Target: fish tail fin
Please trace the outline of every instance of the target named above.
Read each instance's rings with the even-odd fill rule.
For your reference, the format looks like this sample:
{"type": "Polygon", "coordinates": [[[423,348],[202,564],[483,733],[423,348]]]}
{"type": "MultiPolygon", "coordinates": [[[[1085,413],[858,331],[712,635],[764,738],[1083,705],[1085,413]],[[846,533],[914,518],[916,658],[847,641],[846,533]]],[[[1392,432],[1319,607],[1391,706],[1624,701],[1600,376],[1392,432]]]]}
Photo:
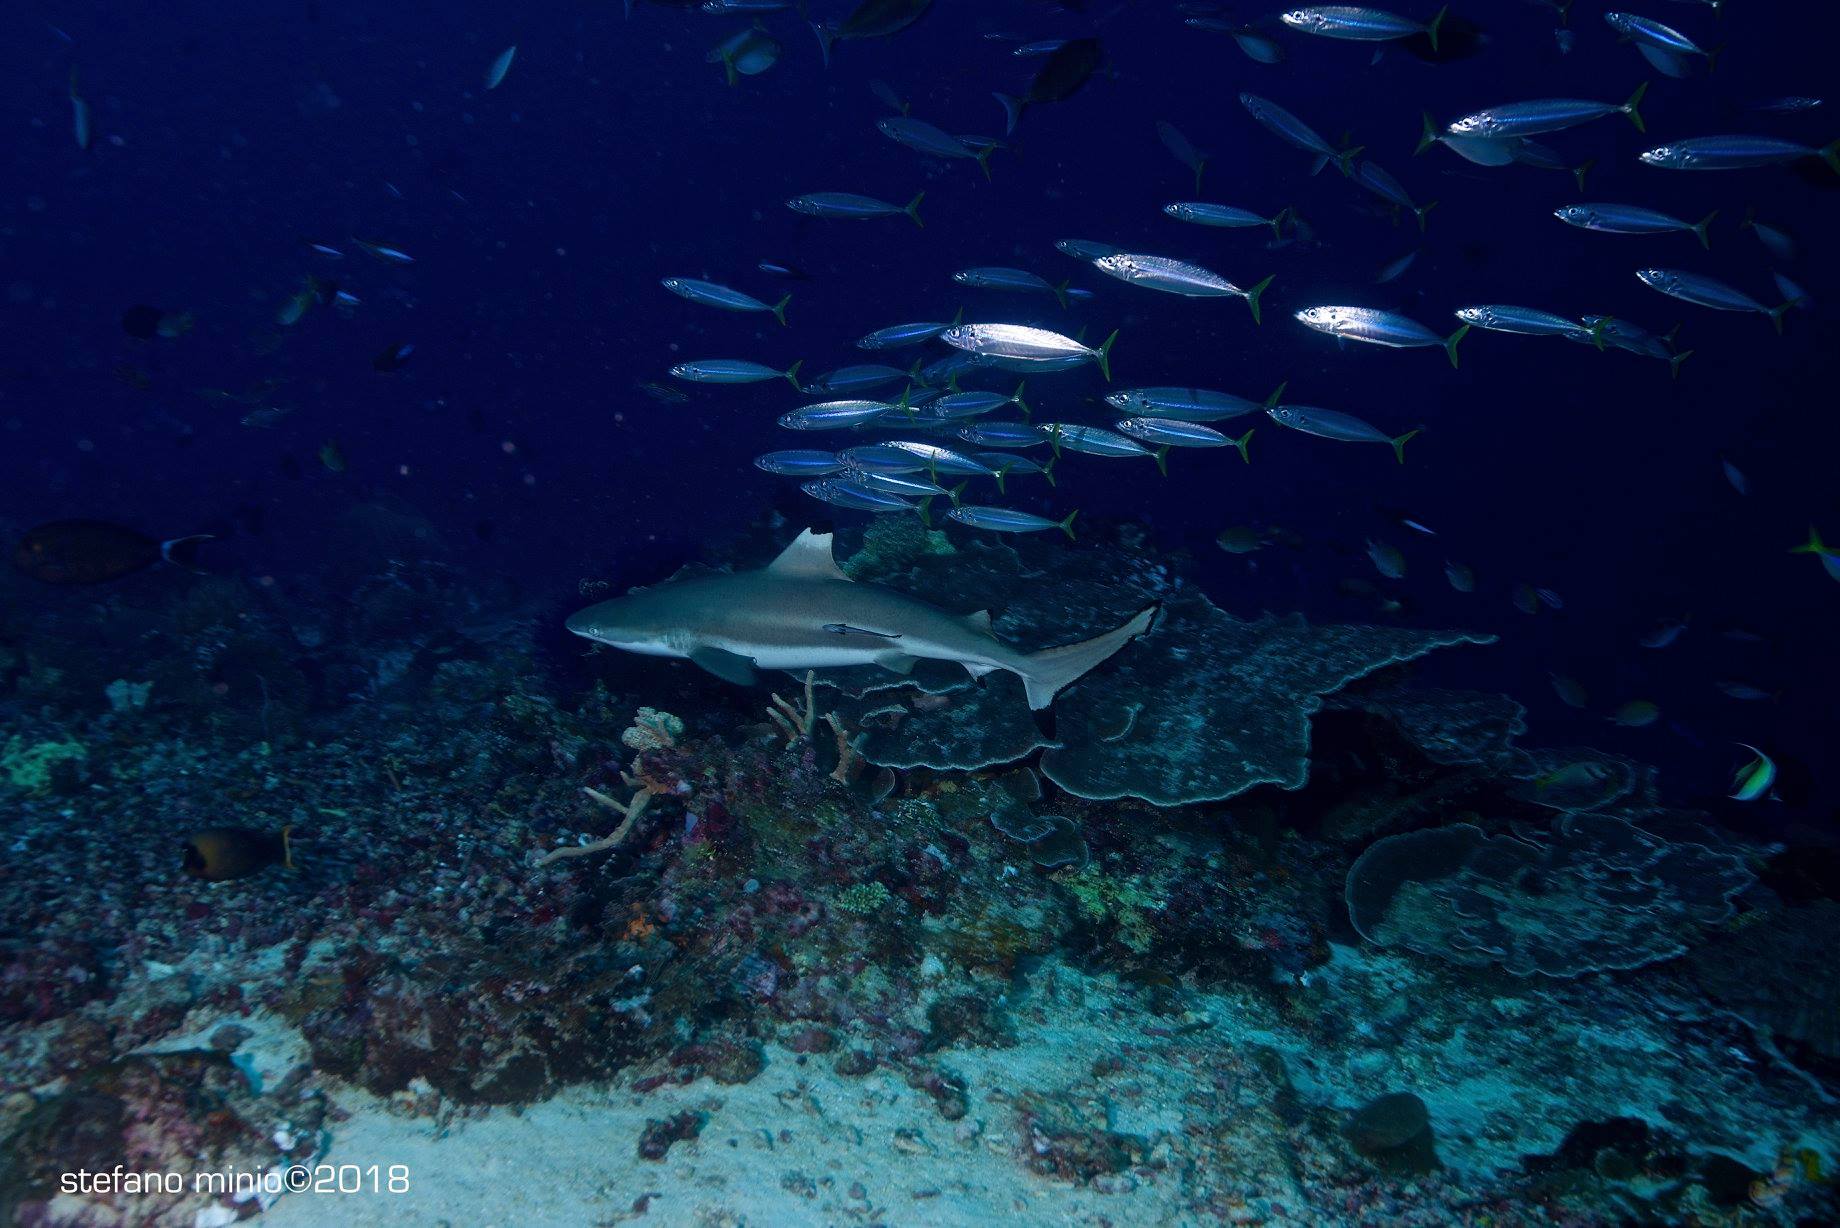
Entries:
{"type": "Polygon", "coordinates": [[[1169,445],[1163,445],[1154,451],[1152,455],[1162,476],[1168,477],[1167,457],[1171,449],[1169,445]]]}
{"type": "Polygon", "coordinates": [[[1058,483],[1053,471],[1059,460],[1059,453],[1055,454],[1047,464],[1042,467],[1042,474],[1051,487],[1057,487],[1058,483]]]}
{"type": "Polygon", "coordinates": [[[987,182],[991,181],[990,159],[995,149],[995,145],[985,147],[985,148],[974,156],[987,182]]]}
{"type": "Polygon", "coordinates": [[[930,508],[934,496],[924,496],[914,506],[914,510],[924,526],[930,528],[932,524],[930,508]]]}
{"type": "Polygon", "coordinates": [[[1269,221],[1274,233],[1274,239],[1283,240],[1283,226],[1292,212],[1291,207],[1287,206],[1278,211],[1269,221]]]}
{"type": "Polygon", "coordinates": [[[1352,178],[1353,174],[1351,167],[1352,161],[1357,155],[1364,151],[1365,146],[1352,146],[1341,151],[1335,155],[1338,166],[1345,177],[1352,178]]]}
{"type": "Polygon", "coordinates": [[[1057,422],[1049,428],[1048,439],[1055,462],[1061,457],[1060,440],[1060,426],[1057,422]]]}
{"type": "MultiPolygon", "coordinates": [[[[965,479],[949,490],[948,495],[954,508],[961,506],[961,497],[963,492],[969,484],[969,479],[965,479]]],[[[998,479],[999,491],[1002,491],[1001,474],[996,475],[998,479]]]]}
{"type": "Polygon", "coordinates": [[[792,296],[788,291],[770,310],[776,319],[782,327],[787,326],[785,315],[786,308],[792,296]]]}
{"type": "Polygon", "coordinates": [[[1106,382],[1111,382],[1111,375],[1109,363],[1110,351],[1118,336],[1118,330],[1114,329],[1110,335],[1105,339],[1095,352],[1097,361],[1106,382]]]}
{"type": "Polygon", "coordinates": [[[1421,426],[1389,440],[1394,450],[1399,464],[1404,465],[1403,454],[1405,444],[1422,432],[1423,428],[1421,426]]]}
{"type": "Polygon", "coordinates": [[[1067,278],[1057,285],[1051,287],[1062,309],[1066,310],[1069,306],[1070,301],[1068,296],[1068,292],[1071,286],[1071,278],[1067,278]]]}
{"type": "Polygon", "coordinates": [[[1435,199],[1421,206],[1413,206],[1419,230],[1423,235],[1426,230],[1426,223],[1429,212],[1435,208],[1439,202],[1435,199]]]}
{"type": "Polygon", "coordinates": [[[1006,494],[1006,476],[1013,463],[1012,462],[999,467],[993,474],[999,494],[1006,494]]]}
{"type": "Polygon", "coordinates": [[[829,24],[821,21],[810,21],[810,26],[820,45],[822,61],[825,68],[829,68],[832,48],[835,41],[835,32],[829,24]]]}
{"type": "Polygon", "coordinates": [[[1076,540],[1072,525],[1080,510],[1076,508],[1065,517],[1057,523],[1057,527],[1065,534],[1070,541],[1076,540]]]}
{"type": "Polygon", "coordinates": [[[1601,352],[1606,352],[1605,334],[1612,320],[1612,317],[1598,317],[1588,328],[1592,344],[1601,352]]]}
{"type": "Polygon", "coordinates": [[[1426,34],[1429,39],[1431,48],[1434,54],[1439,51],[1438,40],[1439,29],[1448,12],[1448,5],[1438,11],[1426,26],[1426,34]]]}
{"type": "Polygon", "coordinates": [[[1260,296],[1268,288],[1275,278],[1275,274],[1266,277],[1251,288],[1245,295],[1247,303],[1256,324],[1262,323],[1260,303],[1260,296]]]}
{"type": "Polygon", "coordinates": [[[1279,404],[1282,396],[1288,386],[1288,380],[1279,384],[1268,397],[1264,403],[1267,410],[1279,404]]]}
{"type": "Polygon", "coordinates": [[[214,539],[214,534],[197,534],[160,542],[159,550],[162,560],[187,570],[200,574],[209,574],[195,564],[199,545],[214,539]]]}
{"type": "Polygon", "coordinates": [[[1463,324],[1444,341],[1444,346],[1454,370],[1459,367],[1459,361],[1457,347],[1460,342],[1471,330],[1471,325],[1463,324]]]}
{"type": "Polygon", "coordinates": [[[1006,136],[1013,133],[1027,105],[1026,100],[997,91],[993,96],[1003,108],[1006,116],[1006,136]]]}
{"type": "Polygon", "coordinates": [[[738,84],[738,74],[733,56],[730,52],[725,50],[721,52],[721,57],[724,67],[727,86],[732,89],[738,84]]]}
{"type": "Polygon", "coordinates": [[[1621,109],[1640,133],[1646,133],[1646,124],[1639,111],[1639,106],[1645,94],[1649,83],[1645,81],[1638,86],[1621,109]]]}
{"type": "Polygon", "coordinates": [[[915,195],[905,207],[903,211],[907,214],[917,227],[924,228],[924,224],[919,213],[919,206],[924,198],[926,192],[922,191],[915,195]]]}
{"type": "Polygon", "coordinates": [[[1019,410],[1023,414],[1026,421],[1030,415],[1030,410],[1023,396],[1026,386],[1026,380],[1020,380],[1018,385],[1010,400],[1019,410]]]}
{"type": "Polygon", "coordinates": [[[1208,160],[1205,156],[1199,159],[1195,169],[1195,190],[1198,196],[1201,193],[1203,176],[1208,160]]]}
{"type": "Polygon", "coordinates": [[[1708,228],[1720,211],[1715,208],[1692,226],[1692,230],[1701,243],[1703,248],[1709,249],[1709,243],[1708,228]]]}
{"type": "Polygon", "coordinates": [[[1767,309],[1767,312],[1778,335],[1782,335],[1784,331],[1783,319],[1785,314],[1796,306],[1798,300],[1790,299],[1776,307],[1767,309]]]}
{"type": "Polygon", "coordinates": [[[1677,379],[1681,364],[1693,355],[1694,350],[1684,350],[1669,357],[1671,378],[1677,379]]]}
{"type": "Polygon", "coordinates": [[[1789,553],[1804,553],[1826,555],[1830,550],[1823,541],[1815,526],[1810,525],[1808,532],[1809,536],[1808,542],[1802,545],[1791,547],[1789,553]]]}
{"type": "Polygon", "coordinates": [[[1250,464],[1249,449],[1249,443],[1255,428],[1249,428],[1243,435],[1235,439],[1230,437],[1231,442],[1239,452],[1244,463],[1250,464]]]}
{"type": "Polygon", "coordinates": [[[1420,155],[1438,140],[1434,122],[1429,110],[1421,112],[1422,125],[1421,134],[1414,152],[1415,156],[1420,155]]]}
{"type": "Polygon", "coordinates": [[[1583,191],[1586,177],[1588,173],[1596,164],[1596,158],[1586,160],[1578,166],[1571,169],[1579,191],[1583,191]]]}
{"type": "Polygon", "coordinates": [[[798,380],[798,373],[804,363],[802,359],[793,362],[786,371],[782,373],[796,392],[802,392],[803,388],[798,380]]]}
{"type": "Polygon", "coordinates": [[[1310,173],[1313,176],[1317,175],[1328,165],[1331,160],[1330,155],[1323,155],[1316,158],[1313,163],[1310,173]]]}
{"type": "Polygon", "coordinates": [[[1028,704],[1033,711],[1049,707],[1059,692],[1113,655],[1131,641],[1149,630],[1159,607],[1152,604],[1119,627],[1087,640],[1028,654],[1022,658],[1017,671],[1023,679],[1028,704]]]}
{"type": "Polygon", "coordinates": [[[1836,140],[1823,147],[1818,151],[1819,155],[1836,173],[1840,175],[1840,140],[1836,140]]]}

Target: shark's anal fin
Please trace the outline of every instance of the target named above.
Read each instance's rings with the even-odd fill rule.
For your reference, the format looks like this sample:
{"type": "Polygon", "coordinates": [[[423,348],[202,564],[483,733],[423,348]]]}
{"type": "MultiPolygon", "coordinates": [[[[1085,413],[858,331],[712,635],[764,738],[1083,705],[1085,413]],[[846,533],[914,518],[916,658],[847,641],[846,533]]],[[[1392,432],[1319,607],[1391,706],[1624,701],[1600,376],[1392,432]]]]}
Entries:
{"type": "Polygon", "coordinates": [[[889,671],[904,675],[909,674],[913,671],[918,659],[913,655],[902,653],[888,653],[877,657],[874,663],[889,671]]]}
{"type": "Polygon", "coordinates": [[[835,562],[832,550],[833,536],[829,533],[818,533],[806,529],[765,568],[768,573],[785,578],[844,580],[848,579],[835,562]]]}
{"type": "Polygon", "coordinates": [[[749,686],[755,684],[757,676],[753,662],[748,658],[716,648],[705,647],[697,649],[690,654],[689,660],[715,677],[736,685],[749,686]]]}

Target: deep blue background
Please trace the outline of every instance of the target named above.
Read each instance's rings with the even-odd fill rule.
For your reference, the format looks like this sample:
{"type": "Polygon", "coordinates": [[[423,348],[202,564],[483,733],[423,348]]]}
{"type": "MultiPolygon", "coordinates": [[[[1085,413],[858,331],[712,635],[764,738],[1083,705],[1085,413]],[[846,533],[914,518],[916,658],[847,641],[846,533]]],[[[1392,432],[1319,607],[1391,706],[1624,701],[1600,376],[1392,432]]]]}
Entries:
{"type": "MultiPolygon", "coordinates": [[[[808,374],[868,358],[849,343],[871,327],[953,314],[1122,333],[1113,360],[1120,383],[1196,383],[1259,396],[1286,378],[1294,400],[1352,411],[1392,430],[1426,424],[1402,469],[1385,452],[1259,427],[1249,468],[1227,453],[1178,455],[1165,482],[1143,464],[1076,459],[1043,510],[1147,519],[1165,544],[1193,549],[1217,601],[1238,612],[1299,608],[1317,619],[1374,617],[1373,603],[1336,594],[1343,576],[1375,578],[1360,543],[1373,534],[1408,551],[1409,620],[1493,629],[1506,643],[1433,668],[1531,703],[1535,742],[1591,741],[1662,762],[1683,794],[1720,791],[1743,739],[1804,762],[1825,785],[1811,813],[1831,823],[1836,586],[1811,558],[1786,554],[1812,521],[1840,540],[1835,411],[1835,176],[1787,168],[1693,176],[1641,167],[1634,154],[1668,137],[1751,130],[1822,144],[1840,135],[1840,101],[1803,115],[1747,115],[1746,102],[1833,88],[1834,5],[1735,1],[1723,20],[1701,5],[1647,0],[1637,8],[1726,49],[1711,80],[1660,79],[1584,0],[1572,10],[1577,50],[1558,54],[1553,12],[1534,2],[1458,3],[1488,34],[1476,57],[1433,66],[1403,53],[1284,34],[1286,64],[1253,64],[1227,38],[1185,28],[1173,4],[1096,4],[1084,15],[1041,3],[947,1],[898,39],[841,45],[829,70],[794,14],[767,18],[786,48],[778,67],[731,90],[704,53],[745,21],[641,5],[630,22],[610,3],[20,3],[0,20],[0,110],[9,120],[0,191],[0,518],[14,528],[62,515],[111,516],[166,536],[262,509],[239,564],[283,577],[322,566],[324,527],[350,504],[390,495],[426,514],[476,568],[564,598],[582,576],[636,584],[793,494],[747,462],[768,447],[807,445],[771,425],[794,400],[783,386],[699,389],[686,406],[659,405],[635,389],[685,357],[804,358],[808,374]],[[1647,140],[1618,117],[1546,138],[1572,158],[1598,157],[1585,197],[1719,216],[1709,254],[1687,236],[1605,237],[1560,225],[1550,210],[1579,197],[1564,173],[1471,167],[1441,148],[1413,157],[1420,119],[1543,94],[1620,100],[1649,78],[1647,140]],[[1697,353],[1673,383],[1664,364],[1557,342],[1473,333],[1455,373],[1437,350],[1339,349],[1288,319],[1313,301],[1397,308],[1445,331],[1453,308],[1480,301],[1613,313],[1680,336],[1697,353]],[[1114,68],[1067,103],[1031,110],[986,184],[972,163],[934,164],[880,136],[869,80],[882,77],[949,132],[1002,132],[992,89],[1020,92],[1039,61],[1015,60],[991,32],[1034,38],[1099,35],[1114,68]],[[1346,130],[1418,197],[1440,199],[1415,267],[1386,287],[1373,274],[1420,239],[1372,211],[1372,197],[1264,132],[1236,102],[1241,89],[1273,97],[1333,138],[1346,130]],[[1712,313],[1659,297],[1631,275],[1649,263],[1709,272],[1773,302],[1768,253],[1736,224],[1749,204],[1802,242],[1789,272],[1821,301],[1777,339],[1763,317],[1712,313]],[[1067,236],[1193,259],[1247,284],[1276,271],[1261,328],[1238,302],[1173,300],[1110,281],[1053,250],[1067,236]],[[1206,231],[1162,217],[1162,203],[1193,196],[1189,174],[1156,140],[1162,118],[1212,154],[1203,197],[1264,210],[1297,206],[1322,245],[1270,251],[1263,231],[1206,231]],[[776,299],[763,257],[799,265],[788,327],[695,307],[660,289],[661,276],[703,276],[776,299]],[[1016,264],[1096,291],[1077,311],[955,287],[950,272],[972,264],[1016,264]],[[817,222],[784,209],[789,195],[847,189],[902,202],[924,187],[926,224],[817,222]],[[275,431],[251,430],[192,391],[270,378],[296,412],[275,431]],[[353,320],[322,311],[290,330],[273,319],[308,270],[335,277],[365,301],[353,320]],[[191,336],[148,344],[123,336],[119,313],[138,301],[198,314],[191,336]],[[1306,548],[1230,559],[1211,540],[1231,524],[1278,524],[1304,535],[1306,548]],[[1662,704],[1664,726],[1614,731],[1601,712],[1638,695],[1662,704]],[[94,147],[75,148],[66,93],[71,67],[94,111],[94,147]],[[1528,618],[1508,598],[1521,580],[1559,591],[1567,607],[1528,618]],[[1571,713],[1550,695],[1547,670],[1584,680],[1597,712],[1571,713]],[[1722,677],[1785,690],[1778,704],[1735,704],[1712,687],[1722,677]],[[1657,619],[1691,615],[1691,631],[1664,653],[1636,647],[1657,619]],[[400,245],[417,263],[390,269],[357,253],[351,235],[400,245]],[[1388,523],[1376,506],[1400,506],[1441,532],[1433,543],[1388,523]],[[1440,573],[1446,555],[1475,567],[1479,592],[1452,593],[1440,573]],[[402,372],[373,373],[372,355],[402,340],[417,350],[402,372]],[[487,64],[513,41],[519,56],[499,90],[480,88],[487,64]],[[1721,455],[1744,468],[1754,492],[1741,497],[1721,477],[1721,455]],[[313,455],[333,438],[350,471],[328,473],[313,455]],[[1750,647],[1716,634],[1732,622],[1769,637],[1750,647]],[[111,374],[124,361],[153,376],[145,392],[111,374]],[[346,248],[337,266],[312,258],[303,239],[346,248]]],[[[1099,422],[1096,372],[1033,380],[1032,401],[1051,416],[1099,422]]]]}

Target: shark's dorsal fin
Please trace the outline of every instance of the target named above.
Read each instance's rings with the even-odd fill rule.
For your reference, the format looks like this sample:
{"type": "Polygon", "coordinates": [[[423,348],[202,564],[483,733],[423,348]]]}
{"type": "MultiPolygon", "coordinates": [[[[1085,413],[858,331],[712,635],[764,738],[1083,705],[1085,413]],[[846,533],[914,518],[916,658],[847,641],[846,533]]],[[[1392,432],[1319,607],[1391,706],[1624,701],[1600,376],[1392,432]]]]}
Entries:
{"type": "Polygon", "coordinates": [[[848,579],[835,562],[832,551],[833,537],[831,533],[817,533],[807,528],[767,566],[766,571],[782,577],[791,578],[838,580],[848,579]]]}
{"type": "Polygon", "coordinates": [[[986,608],[964,616],[961,620],[964,625],[975,631],[985,634],[993,634],[991,613],[986,608]]]}

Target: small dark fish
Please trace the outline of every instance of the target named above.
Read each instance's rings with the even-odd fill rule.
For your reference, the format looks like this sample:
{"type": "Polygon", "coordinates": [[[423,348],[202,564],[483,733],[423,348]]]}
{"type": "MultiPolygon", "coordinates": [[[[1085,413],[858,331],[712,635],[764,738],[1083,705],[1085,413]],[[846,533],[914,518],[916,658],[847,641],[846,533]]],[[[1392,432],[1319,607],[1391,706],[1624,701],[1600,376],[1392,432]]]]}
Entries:
{"type": "Polygon", "coordinates": [[[160,308],[143,304],[138,304],[126,310],[121,319],[121,325],[126,335],[143,340],[149,340],[155,337],[175,338],[189,332],[193,324],[193,317],[188,313],[167,311],[160,308]]]}
{"type": "Polygon", "coordinates": [[[787,280],[803,281],[809,279],[808,274],[790,263],[768,260],[758,262],[757,268],[764,273],[787,280]]]}
{"type": "Polygon", "coordinates": [[[290,825],[277,833],[242,827],[219,827],[203,829],[189,836],[183,844],[182,867],[184,874],[208,881],[225,881],[248,877],[274,865],[293,870],[290,825]]]}
{"type": "Polygon", "coordinates": [[[1043,103],[1064,101],[1074,95],[1099,67],[1103,59],[1103,50],[1099,40],[1092,38],[1070,40],[1047,57],[1033,79],[1027,92],[1020,98],[1000,93],[995,96],[1006,112],[1007,132],[1013,132],[1026,107],[1043,103]]]}
{"type": "Polygon", "coordinates": [[[647,381],[636,385],[640,390],[656,401],[667,404],[685,404],[691,399],[680,390],[657,382],[647,381]]]}
{"type": "Polygon", "coordinates": [[[14,554],[15,565],[27,575],[46,584],[79,585],[103,583],[127,576],[163,561],[193,570],[197,547],[212,536],[204,534],[159,541],[130,528],[103,521],[69,520],[46,523],[31,530],[20,540],[14,554]]]}
{"type": "Polygon", "coordinates": [[[372,359],[372,369],[380,373],[387,373],[399,370],[407,363],[414,352],[415,346],[411,343],[405,342],[391,345],[372,359]]]}

